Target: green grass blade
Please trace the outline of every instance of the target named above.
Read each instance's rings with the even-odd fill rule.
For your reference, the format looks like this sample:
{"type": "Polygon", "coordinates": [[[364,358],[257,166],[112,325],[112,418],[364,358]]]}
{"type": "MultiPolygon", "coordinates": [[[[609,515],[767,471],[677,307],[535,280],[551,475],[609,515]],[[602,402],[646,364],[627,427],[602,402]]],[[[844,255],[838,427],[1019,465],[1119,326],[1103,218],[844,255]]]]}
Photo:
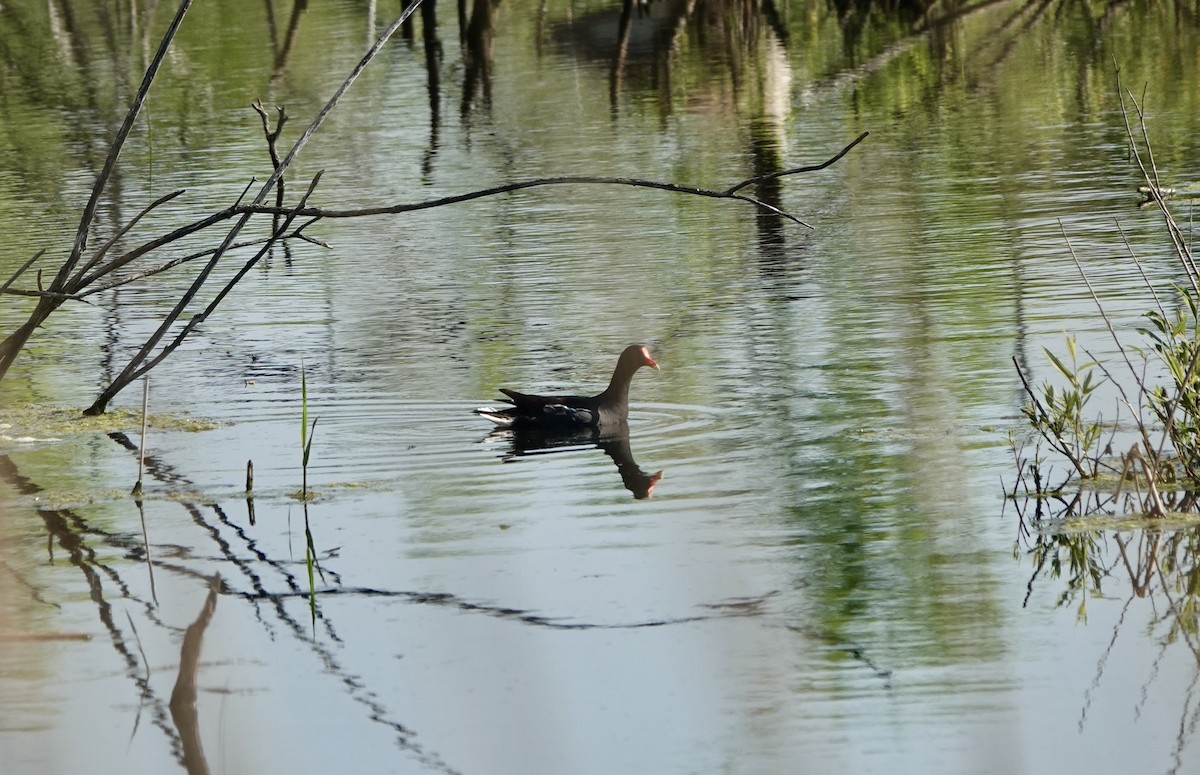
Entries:
{"type": "MultiPolygon", "coordinates": [[[[315,428],[319,418],[314,418],[312,423],[311,430],[308,436],[307,442],[303,449],[302,466],[307,468],[309,462],[312,442],[315,435],[315,428]]],[[[302,432],[302,441],[304,436],[302,432]]]]}
{"type": "Polygon", "coordinates": [[[301,388],[302,410],[301,435],[301,449],[306,451],[307,447],[306,434],[308,425],[307,420],[308,407],[307,406],[307,391],[305,370],[302,359],[301,366],[301,388]]]}

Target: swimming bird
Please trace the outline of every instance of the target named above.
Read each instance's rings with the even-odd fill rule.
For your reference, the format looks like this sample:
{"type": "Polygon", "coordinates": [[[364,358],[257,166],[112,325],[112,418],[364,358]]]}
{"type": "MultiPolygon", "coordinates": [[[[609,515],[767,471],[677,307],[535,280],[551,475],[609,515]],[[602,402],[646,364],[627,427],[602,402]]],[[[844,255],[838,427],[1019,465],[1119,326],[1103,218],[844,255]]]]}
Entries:
{"type": "Polygon", "coordinates": [[[528,428],[539,428],[551,430],[567,430],[592,427],[609,428],[622,425],[627,421],[629,388],[634,374],[643,366],[660,369],[644,345],[630,345],[621,354],[608,387],[597,396],[545,396],[520,393],[509,389],[501,388],[511,406],[498,409],[490,407],[477,408],[474,412],[502,427],[517,429],[528,428]]]}

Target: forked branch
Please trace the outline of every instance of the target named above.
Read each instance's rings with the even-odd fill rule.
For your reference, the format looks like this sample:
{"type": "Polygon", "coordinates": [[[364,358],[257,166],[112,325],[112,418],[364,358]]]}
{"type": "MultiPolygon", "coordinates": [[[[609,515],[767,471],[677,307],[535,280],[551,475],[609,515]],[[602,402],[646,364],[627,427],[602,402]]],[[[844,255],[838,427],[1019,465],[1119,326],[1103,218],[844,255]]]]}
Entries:
{"type": "Polygon", "coordinates": [[[741,180],[726,188],[713,189],[638,178],[588,175],[543,177],[414,202],[362,208],[322,208],[307,204],[321,174],[317,175],[297,205],[284,205],[283,177],[290,164],[361,73],[421,2],[412,2],[371,47],[289,149],[282,157],[277,144],[288,115],[279,107],[274,128],[267,110],[259,101],[251,105],[260,118],[273,170],[251,198],[247,196],[257,183],[254,179],[234,204],[112,255],[116,246],[151,212],[182,194],[183,190],[174,191],[152,202],[108,238],[86,261],[84,255],[99,199],[112,174],[118,155],[140,110],[154,78],[192,0],[181,0],[175,17],[162,40],[114,142],[83,213],[72,250],[47,287],[42,284],[39,270],[35,289],[10,287],[36,263],[44,251],[27,260],[0,288],[0,293],[37,298],[37,305],[26,322],[0,343],[0,380],[33,333],[55,309],[67,301],[86,301],[89,296],[165,272],[187,263],[204,259],[186,291],[121,371],[84,414],[100,414],[118,392],[162,361],[214,310],[240,279],[278,243],[298,239],[329,247],[303,231],[321,219],[397,215],[477,200],[487,197],[552,185],[619,185],[742,202],[806,228],[813,227],[775,205],[743,191],[749,187],[783,177],[827,169],[869,136],[865,131],[822,163],[797,167],[741,180]],[[186,308],[195,301],[220,261],[234,248],[261,246],[201,311],[193,316],[156,354],[155,350],[179,321],[186,308]],[[227,229],[217,247],[159,260],[152,265],[134,264],[152,253],[217,225],[227,229]],[[266,239],[238,240],[239,234],[255,216],[271,217],[272,225],[266,239]],[[275,191],[274,204],[266,204],[271,191],[275,191]]]}
{"type": "Polygon", "coordinates": [[[601,176],[554,176],[514,182],[454,195],[415,202],[366,208],[330,209],[311,207],[299,210],[250,204],[239,208],[241,212],[269,214],[275,215],[291,213],[314,218],[349,218],[406,213],[465,202],[505,193],[552,185],[619,185],[653,189],[712,198],[744,201],[807,228],[813,228],[795,216],[752,196],[736,193],[748,186],[771,179],[824,169],[833,164],[868,136],[870,132],[864,132],[829,159],[821,164],[795,168],[743,180],[723,190],[718,190],[636,178],[601,176]]]}

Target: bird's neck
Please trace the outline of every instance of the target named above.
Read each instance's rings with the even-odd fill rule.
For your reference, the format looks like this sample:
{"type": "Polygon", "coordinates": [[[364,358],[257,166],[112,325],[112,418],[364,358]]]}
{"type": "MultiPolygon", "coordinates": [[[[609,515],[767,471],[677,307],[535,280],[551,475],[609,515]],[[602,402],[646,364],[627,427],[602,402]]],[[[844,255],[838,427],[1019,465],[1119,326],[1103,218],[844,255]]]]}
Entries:
{"type": "Polygon", "coordinates": [[[598,397],[600,402],[607,404],[627,403],[632,375],[619,367],[614,373],[608,386],[598,397]]]}

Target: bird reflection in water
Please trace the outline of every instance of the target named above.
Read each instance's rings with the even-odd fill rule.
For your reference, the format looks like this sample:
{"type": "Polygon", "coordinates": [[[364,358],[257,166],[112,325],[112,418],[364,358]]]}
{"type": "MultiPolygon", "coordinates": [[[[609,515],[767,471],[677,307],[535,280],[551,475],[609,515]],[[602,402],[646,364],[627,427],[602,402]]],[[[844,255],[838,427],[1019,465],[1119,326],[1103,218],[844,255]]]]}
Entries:
{"type": "Polygon", "coordinates": [[[651,498],[653,489],[663,476],[663,470],[649,474],[639,467],[632,454],[628,429],[624,428],[616,432],[601,434],[597,428],[566,432],[526,429],[496,429],[485,438],[485,442],[509,441],[511,447],[501,457],[507,463],[517,458],[536,455],[586,450],[594,447],[603,450],[615,463],[624,487],[632,493],[635,499],[651,498]]]}

